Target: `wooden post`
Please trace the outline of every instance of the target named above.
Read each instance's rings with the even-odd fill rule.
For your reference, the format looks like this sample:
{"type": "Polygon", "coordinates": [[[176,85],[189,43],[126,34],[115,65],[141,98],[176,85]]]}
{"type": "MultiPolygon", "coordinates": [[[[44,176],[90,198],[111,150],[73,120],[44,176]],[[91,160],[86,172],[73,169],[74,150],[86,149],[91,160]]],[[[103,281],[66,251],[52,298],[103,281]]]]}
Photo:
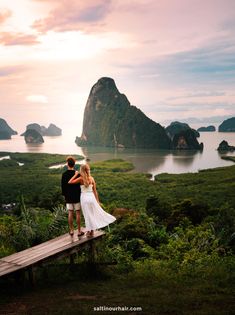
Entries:
{"type": "Polygon", "coordinates": [[[28,268],[28,271],[29,281],[32,287],[36,286],[35,285],[35,268],[32,266],[28,268]]]}
{"type": "Polygon", "coordinates": [[[88,264],[89,270],[91,275],[95,275],[96,273],[96,263],[95,265],[96,257],[96,250],[95,243],[92,239],[89,243],[89,247],[88,260],[88,264]]]}
{"type": "Polygon", "coordinates": [[[23,286],[21,285],[25,286],[25,272],[22,270],[18,270],[18,271],[14,273],[14,277],[17,284],[23,286]]]}
{"type": "Polygon", "coordinates": [[[89,246],[89,262],[90,264],[94,264],[95,262],[95,244],[93,240],[91,240],[89,246]]]}
{"type": "Polygon", "coordinates": [[[74,253],[72,254],[70,254],[70,266],[72,267],[74,265],[74,261],[75,255],[74,253]]]}

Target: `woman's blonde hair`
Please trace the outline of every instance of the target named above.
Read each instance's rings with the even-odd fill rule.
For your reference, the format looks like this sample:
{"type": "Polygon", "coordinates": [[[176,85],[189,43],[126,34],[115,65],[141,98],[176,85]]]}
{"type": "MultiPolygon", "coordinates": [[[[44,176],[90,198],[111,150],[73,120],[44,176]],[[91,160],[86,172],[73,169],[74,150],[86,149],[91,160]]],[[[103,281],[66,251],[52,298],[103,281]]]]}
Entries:
{"type": "Polygon", "coordinates": [[[80,169],[80,173],[83,179],[84,184],[87,188],[89,186],[90,182],[90,168],[88,164],[84,164],[82,165],[81,165],[80,169]]]}

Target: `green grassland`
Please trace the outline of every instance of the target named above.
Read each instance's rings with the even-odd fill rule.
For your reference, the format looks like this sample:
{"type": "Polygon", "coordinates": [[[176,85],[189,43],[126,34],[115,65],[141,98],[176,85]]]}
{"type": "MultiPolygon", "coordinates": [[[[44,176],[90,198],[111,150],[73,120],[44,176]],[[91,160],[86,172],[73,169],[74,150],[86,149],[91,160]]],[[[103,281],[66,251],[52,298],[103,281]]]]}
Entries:
{"type": "MultiPolygon", "coordinates": [[[[111,231],[107,231],[105,239],[100,243],[97,260],[101,264],[96,273],[91,273],[86,268],[87,257],[85,253],[76,257],[77,268],[70,274],[67,260],[49,267],[49,279],[45,280],[42,273],[37,274],[39,287],[33,293],[26,287],[23,291],[8,280],[0,281],[0,313],[4,313],[31,314],[94,314],[93,307],[101,305],[112,306],[139,306],[143,308],[141,314],[231,314],[235,308],[234,294],[235,288],[235,166],[205,170],[197,173],[177,174],[161,174],[150,180],[149,174],[133,173],[133,164],[122,160],[111,160],[92,164],[91,171],[96,181],[100,199],[105,209],[117,217],[117,222],[111,225],[111,231]]],[[[64,162],[66,156],[62,155],[10,153],[0,153],[0,156],[10,155],[11,160],[0,160],[0,204],[16,202],[16,206],[10,212],[0,209],[0,257],[37,244],[67,231],[67,215],[64,209],[64,201],[61,195],[60,182],[63,169],[49,169],[49,165],[64,162]],[[17,162],[25,163],[20,167],[17,162]]]]}

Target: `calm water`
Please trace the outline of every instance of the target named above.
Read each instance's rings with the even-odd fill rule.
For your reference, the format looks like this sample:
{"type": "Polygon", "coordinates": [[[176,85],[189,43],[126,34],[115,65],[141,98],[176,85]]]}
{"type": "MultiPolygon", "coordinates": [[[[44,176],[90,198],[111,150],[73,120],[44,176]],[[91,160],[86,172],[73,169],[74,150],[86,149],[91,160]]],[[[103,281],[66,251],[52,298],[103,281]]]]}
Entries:
{"type": "MultiPolygon", "coordinates": [[[[91,148],[82,148],[77,146],[74,141],[76,136],[44,137],[44,144],[25,144],[24,137],[18,136],[20,135],[13,136],[11,140],[0,140],[0,151],[9,152],[39,152],[48,153],[71,154],[78,154],[90,158],[92,162],[116,158],[122,158],[131,161],[135,166],[135,170],[139,172],[146,172],[154,175],[165,172],[170,173],[174,173],[197,172],[198,170],[223,166],[233,165],[234,162],[222,160],[220,155],[216,149],[222,140],[226,140],[231,145],[235,145],[235,133],[230,133],[206,132],[201,134],[199,141],[204,143],[204,148],[203,152],[176,151],[148,150],[120,149],[95,147],[91,148]]],[[[235,153],[228,153],[235,156],[235,153]]]]}

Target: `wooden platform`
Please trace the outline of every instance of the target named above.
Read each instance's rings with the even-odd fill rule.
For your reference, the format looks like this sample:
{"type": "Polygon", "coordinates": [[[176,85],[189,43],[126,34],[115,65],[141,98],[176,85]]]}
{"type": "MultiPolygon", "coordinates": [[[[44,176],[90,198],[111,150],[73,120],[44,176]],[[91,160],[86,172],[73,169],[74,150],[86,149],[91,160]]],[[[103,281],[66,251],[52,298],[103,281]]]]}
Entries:
{"type": "Polygon", "coordinates": [[[36,266],[54,259],[62,258],[73,254],[77,252],[85,246],[91,246],[91,252],[94,240],[100,239],[106,233],[103,231],[95,231],[94,236],[90,237],[82,236],[78,238],[77,234],[77,230],[74,231],[74,236],[70,236],[68,233],[60,236],[38,245],[27,249],[2,258],[0,260],[0,277],[9,274],[13,273],[20,270],[29,270],[36,266]]]}

